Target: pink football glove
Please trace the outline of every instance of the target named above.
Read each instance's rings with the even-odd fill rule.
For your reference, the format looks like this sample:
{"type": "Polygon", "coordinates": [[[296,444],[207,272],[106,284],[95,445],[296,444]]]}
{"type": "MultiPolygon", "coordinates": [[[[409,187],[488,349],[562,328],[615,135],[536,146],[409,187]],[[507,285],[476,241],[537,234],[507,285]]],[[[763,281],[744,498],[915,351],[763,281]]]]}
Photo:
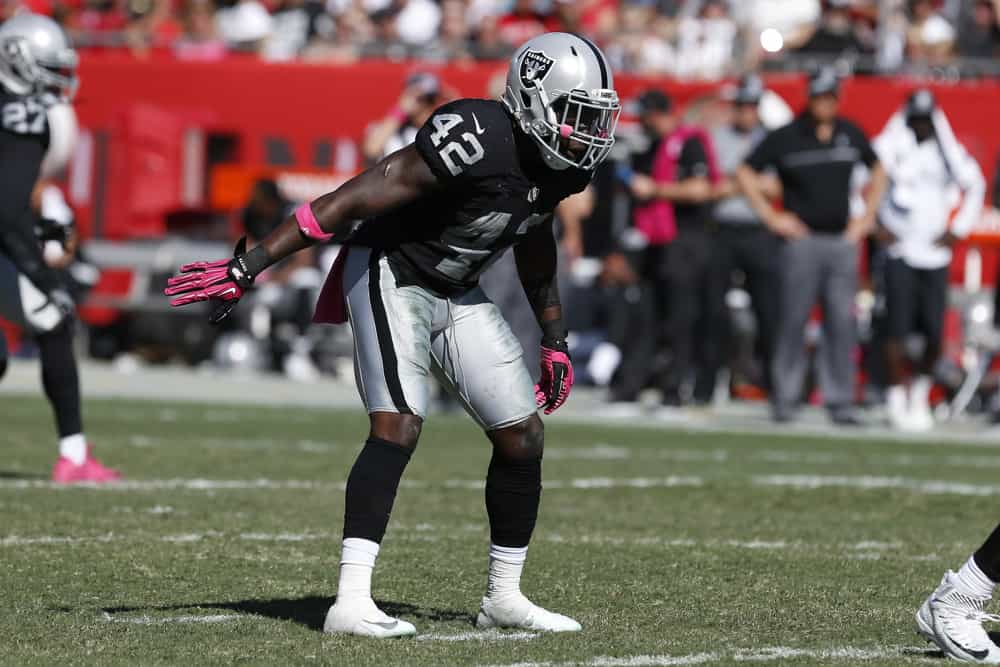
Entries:
{"type": "Polygon", "coordinates": [[[169,302],[175,307],[203,301],[216,301],[220,303],[209,318],[212,323],[217,323],[226,317],[252,283],[253,279],[248,278],[240,261],[245,252],[245,239],[241,239],[236,248],[233,259],[226,259],[208,262],[200,261],[183,265],[177,275],[168,279],[164,295],[176,297],[169,302]]]}
{"type": "Polygon", "coordinates": [[[536,399],[536,405],[540,408],[544,407],[544,414],[549,415],[563,405],[567,399],[574,381],[574,377],[572,365],[565,343],[561,344],[562,350],[547,346],[543,343],[541,350],[541,375],[538,383],[535,387],[536,399]]]}

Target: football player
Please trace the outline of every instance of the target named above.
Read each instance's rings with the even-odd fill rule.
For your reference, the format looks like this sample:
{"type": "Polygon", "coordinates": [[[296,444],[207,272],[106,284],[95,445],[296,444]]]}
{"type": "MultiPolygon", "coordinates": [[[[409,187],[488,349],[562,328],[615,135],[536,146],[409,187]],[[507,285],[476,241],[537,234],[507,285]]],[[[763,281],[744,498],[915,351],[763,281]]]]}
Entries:
{"type": "Polygon", "coordinates": [[[348,477],[338,597],[326,616],[325,631],[379,637],[415,634],[412,624],[383,614],[371,599],[371,576],[401,477],[416,445],[427,410],[429,373],[436,374],[484,430],[493,448],[484,490],[491,535],[487,589],[477,619],[478,628],[509,627],[541,631],[579,631],[578,622],[535,605],[520,592],[520,578],[540,502],[543,425],[536,409],[550,414],[565,402],[574,381],[556,281],[556,247],[552,229],[552,211],[563,198],[582,190],[611,148],[620,107],[607,59],[591,41],[566,33],[549,33],[530,40],[514,53],[501,101],[463,99],[440,106],[419,131],[415,143],[390,155],[337,190],[297,209],[280,227],[249,252],[240,242],[232,259],[186,265],[167,285],[175,306],[209,299],[217,304],[212,319],[223,318],[266,267],[300,249],[331,239],[345,244],[317,304],[316,321],[350,321],[354,335],[356,379],[361,398],[370,416],[370,434],[348,477]],[[540,383],[533,385],[518,342],[498,310],[477,284],[482,271],[513,245],[519,276],[542,330],[540,383]]]}
{"type": "Polygon", "coordinates": [[[1000,616],[985,613],[985,608],[991,600],[996,586],[1000,579],[1000,525],[998,525],[984,543],[957,572],[947,571],[938,587],[925,601],[915,616],[919,633],[940,647],[946,656],[961,661],[985,664],[1000,664],[1000,650],[983,627],[985,621],[1000,622],[1000,616]]]}
{"type": "MultiPolygon", "coordinates": [[[[32,204],[32,196],[45,154],[52,140],[47,112],[54,104],[71,100],[78,83],[76,75],[77,56],[60,27],[48,17],[22,12],[0,24],[0,316],[20,326],[36,342],[40,354],[43,388],[54,412],[59,438],[59,456],[51,476],[56,483],[103,482],[119,480],[119,473],[102,465],[92,456],[82,428],[79,381],[73,343],[75,306],[62,276],[43,257],[42,242],[55,240],[54,225],[42,224],[32,204]]],[[[4,337],[0,334],[0,377],[6,369],[8,355],[4,337]]]]}

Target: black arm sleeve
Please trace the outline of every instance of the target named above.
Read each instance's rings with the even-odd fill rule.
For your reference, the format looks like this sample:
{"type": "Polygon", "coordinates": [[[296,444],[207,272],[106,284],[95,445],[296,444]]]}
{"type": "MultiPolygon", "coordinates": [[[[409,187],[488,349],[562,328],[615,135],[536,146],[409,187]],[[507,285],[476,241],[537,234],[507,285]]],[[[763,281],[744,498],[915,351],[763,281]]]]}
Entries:
{"type": "Polygon", "coordinates": [[[557,249],[551,222],[536,226],[524,239],[514,246],[515,259],[518,273],[526,295],[543,333],[543,340],[553,345],[562,345],[566,335],[566,330],[563,320],[557,280],[557,249]]]}

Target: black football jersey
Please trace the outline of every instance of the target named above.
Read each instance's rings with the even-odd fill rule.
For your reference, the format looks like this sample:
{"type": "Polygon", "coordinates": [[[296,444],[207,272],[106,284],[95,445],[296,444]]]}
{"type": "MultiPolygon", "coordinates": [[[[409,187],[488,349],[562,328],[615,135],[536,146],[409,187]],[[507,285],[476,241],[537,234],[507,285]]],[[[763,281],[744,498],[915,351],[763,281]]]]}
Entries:
{"type": "Polygon", "coordinates": [[[34,232],[36,217],[31,208],[31,195],[39,174],[42,161],[48,148],[49,134],[46,106],[35,97],[14,95],[0,85],[0,250],[42,290],[54,287],[54,273],[43,263],[40,246],[34,232]]]}
{"type": "MultiPolygon", "coordinates": [[[[41,164],[48,146],[49,131],[45,106],[34,97],[13,95],[0,86],[0,209],[6,213],[28,207],[30,194],[38,177],[41,164]]],[[[6,221],[6,217],[0,219],[6,221]]]]}
{"type": "Polygon", "coordinates": [[[463,99],[439,107],[417,134],[415,146],[444,187],[415,203],[362,223],[356,233],[355,242],[386,252],[398,285],[420,285],[441,296],[457,296],[476,286],[481,274],[507,249],[541,224],[550,228],[554,208],[565,197],[583,190],[591,178],[590,172],[572,168],[561,171],[550,170],[543,164],[537,145],[514,126],[512,117],[499,101],[463,99]]]}

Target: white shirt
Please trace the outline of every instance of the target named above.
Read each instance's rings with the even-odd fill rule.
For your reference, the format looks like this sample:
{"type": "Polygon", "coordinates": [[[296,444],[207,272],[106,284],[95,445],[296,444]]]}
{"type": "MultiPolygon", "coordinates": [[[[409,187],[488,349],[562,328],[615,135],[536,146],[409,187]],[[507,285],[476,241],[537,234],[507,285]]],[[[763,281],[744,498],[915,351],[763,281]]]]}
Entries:
{"type": "Polygon", "coordinates": [[[888,249],[892,257],[901,258],[914,268],[925,269],[943,268],[950,264],[952,255],[950,248],[937,245],[936,241],[949,230],[960,239],[966,237],[982,213],[986,182],[977,162],[955,138],[941,111],[935,113],[936,137],[919,143],[898,112],[872,144],[889,176],[890,186],[882,202],[879,215],[880,220],[899,240],[888,249]],[[951,217],[957,205],[959,211],[951,217]]]}

